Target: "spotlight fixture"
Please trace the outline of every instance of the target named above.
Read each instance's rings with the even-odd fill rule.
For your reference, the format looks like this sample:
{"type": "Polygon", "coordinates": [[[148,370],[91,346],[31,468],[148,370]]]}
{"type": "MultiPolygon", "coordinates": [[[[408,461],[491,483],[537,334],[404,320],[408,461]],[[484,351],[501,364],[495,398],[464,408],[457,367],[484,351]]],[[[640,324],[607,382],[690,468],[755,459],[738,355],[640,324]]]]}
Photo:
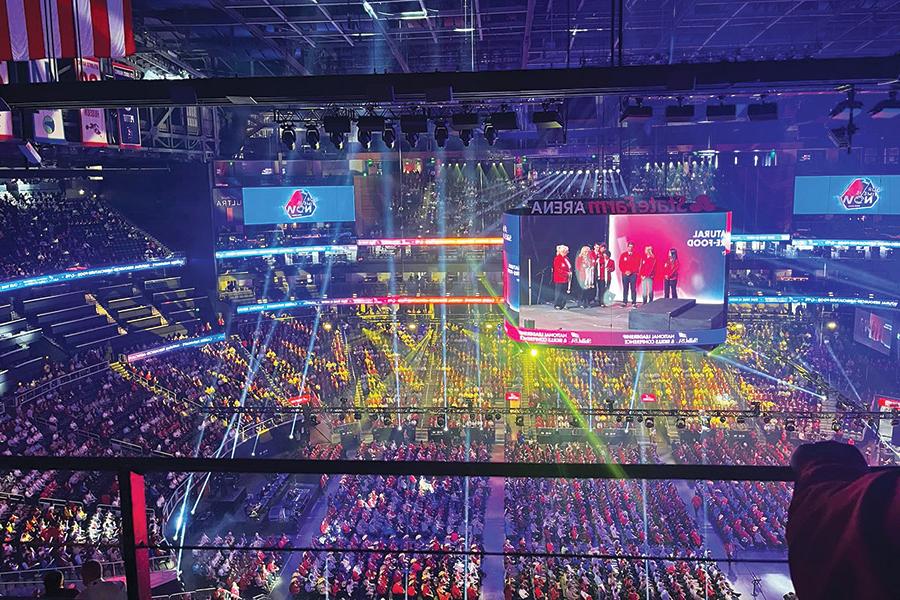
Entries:
{"type": "Polygon", "coordinates": [[[679,429],[683,429],[686,427],[686,423],[685,418],[681,417],[676,420],[676,428],[679,429]]]}
{"type": "Polygon", "coordinates": [[[502,420],[502,415],[499,411],[494,414],[494,419],[495,421],[499,421],[502,420]]]}
{"type": "Polygon", "coordinates": [[[724,97],[720,96],[718,104],[708,104],[706,108],[706,120],[714,122],[734,121],[736,118],[736,104],[727,104],[723,103],[724,97]]]}
{"type": "Polygon", "coordinates": [[[651,429],[654,427],[654,419],[651,417],[647,417],[644,423],[646,428],[651,429]]]}
{"type": "Polygon", "coordinates": [[[386,124],[382,132],[382,140],[385,145],[388,149],[393,149],[396,142],[396,133],[394,127],[390,125],[386,124]]]}
{"type": "Polygon", "coordinates": [[[445,121],[436,121],[434,128],[434,138],[439,149],[440,148],[444,148],[449,137],[449,131],[445,121]]]}
{"type": "Polygon", "coordinates": [[[490,122],[497,131],[518,130],[519,128],[517,114],[509,109],[508,105],[503,104],[499,112],[490,113],[490,122]]]}
{"type": "Polygon", "coordinates": [[[578,419],[574,416],[570,416],[569,421],[570,427],[574,429],[579,427],[578,419]]]}
{"type": "Polygon", "coordinates": [[[288,150],[293,150],[295,146],[296,140],[296,134],[294,128],[292,124],[283,124],[281,131],[281,142],[286,146],[288,150]]]}
{"type": "Polygon", "coordinates": [[[459,137],[464,147],[469,147],[474,132],[470,129],[464,129],[459,131],[459,137]]]}
{"type": "Polygon", "coordinates": [[[778,117],[777,104],[773,102],[762,102],[748,104],[747,111],[747,116],[750,121],[767,121],[776,120],[778,117]]]}
{"type": "Polygon", "coordinates": [[[445,426],[445,418],[442,416],[438,416],[437,419],[437,427],[442,428],[445,426]]]}
{"type": "Polygon", "coordinates": [[[489,146],[493,146],[496,142],[497,138],[497,131],[492,123],[489,122],[484,124],[484,137],[486,142],[489,146]]]}
{"type": "Polygon", "coordinates": [[[532,115],[532,123],[539,129],[559,129],[563,127],[563,120],[559,110],[551,108],[549,103],[543,103],[541,111],[535,111],[532,115]]]}
{"type": "Polygon", "coordinates": [[[683,105],[684,98],[679,96],[677,100],[679,104],[666,106],[665,111],[665,119],[668,124],[678,124],[691,122],[694,118],[694,105],[683,105]]]}
{"type": "Polygon", "coordinates": [[[323,118],[323,127],[326,133],[328,133],[333,145],[339,150],[343,148],[344,140],[344,136],[350,133],[351,128],[350,117],[339,115],[330,115],[323,118]]]}
{"type": "Polygon", "coordinates": [[[409,146],[414,149],[418,142],[418,134],[412,132],[408,132],[405,134],[405,138],[409,146]]]}
{"type": "Polygon", "coordinates": [[[623,108],[619,118],[620,123],[643,123],[652,117],[653,113],[652,107],[648,106],[643,106],[643,98],[637,97],[634,104],[626,104],[623,108]]]}
{"type": "Polygon", "coordinates": [[[318,419],[316,415],[311,415],[310,418],[310,425],[314,427],[318,424],[318,419]]]}
{"type": "Polygon", "coordinates": [[[847,121],[858,115],[862,110],[862,103],[855,98],[855,89],[852,85],[845,88],[840,88],[841,90],[846,89],[847,94],[847,98],[839,102],[829,113],[829,117],[836,120],[842,120],[847,121]]]}
{"type": "Polygon", "coordinates": [[[617,423],[621,423],[623,419],[624,418],[620,415],[617,415],[615,418],[615,419],[617,423]]]}
{"type": "Polygon", "coordinates": [[[515,419],[515,425],[519,427],[525,426],[524,425],[525,421],[524,416],[520,415],[517,415],[515,419]]]}
{"type": "Polygon", "coordinates": [[[831,423],[831,427],[834,432],[838,432],[841,430],[841,426],[839,421],[835,420],[831,423]]]}
{"type": "Polygon", "coordinates": [[[371,130],[365,129],[357,129],[357,142],[361,145],[363,149],[369,149],[372,139],[372,134],[371,130]]]}
{"type": "Polygon", "coordinates": [[[468,147],[472,137],[473,131],[479,124],[479,117],[477,113],[467,112],[452,114],[450,123],[452,128],[459,133],[459,136],[464,146],[468,147]]]}
{"type": "Polygon", "coordinates": [[[357,421],[361,421],[362,419],[362,413],[359,411],[354,411],[354,419],[357,421]]]}
{"type": "Polygon", "coordinates": [[[877,103],[869,112],[870,117],[874,119],[884,119],[893,118],[900,115],[900,101],[897,100],[897,90],[890,90],[888,98],[877,103]]]}
{"type": "Polygon", "coordinates": [[[306,142],[309,147],[313,150],[318,150],[320,145],[320,134],[317,125],[313,122],[308,122],[306,126],[306,142]]]}
{"type": "Polygon", "coordinates": [[[794,432],[796,429],[796,425],[794,421],[792,420],[787,420],[785,424],[785,430],[789,432],[794,432]]]}
{"type": "Polygon", "coordinates": [[[848,125],[836,128],[830,128],[827,133],[828,137],[835,146],[840,149],[846,149],[849,153],[852,148],[852,139],[854,134],[858,132],[858,127],[853,123],[849,121],[848,125]]]}

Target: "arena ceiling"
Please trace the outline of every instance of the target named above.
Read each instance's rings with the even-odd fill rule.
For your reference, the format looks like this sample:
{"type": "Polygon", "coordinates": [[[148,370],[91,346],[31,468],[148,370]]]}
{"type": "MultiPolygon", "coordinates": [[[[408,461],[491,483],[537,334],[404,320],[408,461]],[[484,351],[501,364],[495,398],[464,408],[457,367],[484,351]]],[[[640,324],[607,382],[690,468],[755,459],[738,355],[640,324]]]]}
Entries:
{"type": "Polygon", "coordinates": [[[619,60],[625,65],[891,55],[900,51],[900,0],[342,0],[133,0],[138,51],[133,60],[153,76],[209,77],[214,76],[453,71],[589,66],[607,66],[619,60]]]}

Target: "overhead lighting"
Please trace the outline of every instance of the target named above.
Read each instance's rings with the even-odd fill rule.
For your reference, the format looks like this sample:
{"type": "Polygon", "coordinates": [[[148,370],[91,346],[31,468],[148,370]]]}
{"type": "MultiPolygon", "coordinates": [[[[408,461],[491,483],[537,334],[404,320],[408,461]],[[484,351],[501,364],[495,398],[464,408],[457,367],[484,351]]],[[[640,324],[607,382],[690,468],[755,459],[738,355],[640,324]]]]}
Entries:
{"type": "Polygon", "coordinates": [[[459,132],[459,137],[464,147],[468,147],[470,145],[473,135],[473,131],[470,129],[464,129],[459,132]]]}
{"type": "Polygon", "coordinates": [[[295,146],[296,140],[296,134],[294,130],[293,125],[289,124],[282,125],[281,134],[281,142],[286,146],[288,150],[293,150],[295,146]]]}
{"type": "Polygon", "coordinates": [[[678,97],[678,105],[670,105],[665,107],[665,119],[668,124],[673,124],[688,123],[694,120],[694,105],[683,105],[683,97],[678,97]]]}
{"type": "Polygon", "coordinates": [[[620,117],[620,123],[627,122],[625,123],[635,122],[640,123],[644,122],[652,117],[653,113],[652,107],[648,106],[643,106],[643,99],[638,96],[635,100],[635,104],[627,104],[622,110],[620,117]]]}
{"type": "Polygon", "coordinates": [[[330,115],[323,118],[323,125],[324,129],[329,136],[335,148],[339,150],[343,148],[344,140],[344,136],[350,132],[351,127],[349,117],[340,115],[330,115]]]}
{"type": "Polygon", "coordinates": [[[400,124],[401,132],[405,134],[410,133],[420,134],[427,133],[428,129],[428,124],[427,119],[424,114],[418,113],[414,113],[410,114],[402,114],[400,117],[400,124]]]}
{"type": "Polygon", "coordinates": [[[357,129],[357,142],[361,145],[363,149],[369,149],[372,139],[372,134],[371,130],[365,129],[357,129]]]}
{"type": "Polygon", "coordinates": [[[402,20],[423,20],[428,18],[428,14],[427,10],[423,10],[413,11],[405,11],[400,13],[399,18],[402,20]]]}
{"type": "Polygon", "coordinates": [[[730,121],[735,121],[737,112],[735,104],[725,104],[720,100],[719,104],[708,104],[706,108],[706,120],[715,122],[730,121]]]}
{"type": "Polygon", "coordinates": [[[563,127],[563,120],[558,109],[551,109],[549,104],[545,104],[542,110],[536,111],[532,114],[532,123],[539,129],[558,129],[563,127]]]}
{"type": "Polygon", "coordinates": [[[459,33],[470,33],[475,31],[475,27],[458,27],[453,29],[453,31],[459,33]]]}
{"type": "Polygon", "coordinates": [[[747,112],[747,116],[750,121],[766,121],[775,120],[778,118],[777,111],[777,104],[772,102],[761,102],[748,104],[747,112]]]}
{"type": "Polygon", "coordinates": [[[394,127],[390,125],[386,124],[382,132],[382,140],[385,145],[388,149],[392,149],[396,142],[396,133],[394,127]]]}
{"type": "Polygon", "coordinates": [[[858,131],[858,127],[852,123],[848,123],[848,125],[836,128],[829,128],[827,134],[832,143],[839,149],[847,149],[848,153],[852,148],[852,139],[854,134],[858,131]]]}
{"type": "Polygon", "coordinates": [[[371,4],[366,0],[362,0],[362,4],[363,8],[370,18],[374,20],[380,20],[378,15],[371,4]]]}
{"type": "Polygon", "coordinates": [[[497,132],[494,126],[490,121],[484,125],[484,132],[483,130],[485,140],[489,146],[493,146],[497,139],[497,132]]]}
{"type": "Polygon", "coordinates": [[[417,145],[418,141],[418,134],[413,132],[405,132],[405,138],[409,146],[414,149],[417,145]]]}
{"type": "Polygon", "coordinates": [[[500,112],[495,112],[490,115],[490,121],[495,130],[500,131],[515,130],[519,129],[517,114],[513,111],[509,110],[507,106],[503,105],[500,112]]]}
{"type": "Polygon", "coordinates": [[[465,147],[468,147],[473,137],[473,130],[479,125],[479,117],[477,113],[469,112],[453,114],[451,120],[451,125],[453,129],[459,132],[460,139],[465,147]]]}
{"type": "Polygon", "coordinates": [[[308,122],[306,126],[307,126],[306,135],[306,142],[309,147],[313,150],[318,150],[320,143],[320,134],[318,130],[317,125],[313,122],[308,122]]]}
{"type": "Polygon", "coordinates": [[[344,134],[336,132],[329,133],[329,137],[332,143],[337,150],[341,150],[343,147],[345,138],[344,134]]]}
{"type": "Polygon", "coordinates": [[[862,110],[862,103],[855,98],[855,90],[853,86],[847,87],[847,98],[841,101],[833,108],[829,114],[830,118],[837,120],[849,120],[853,117],[857,116],[862,110]]]}
{"type": "Polygon", "coordinates": [[[900,103],[897,99],[897,91],[892,89],[889,93],[889,98],[878,102],[869,112],[872,119],[884,119],[893,118],[900,115],[900,103]]]}
{"type": "Polygon", "coordinates": [[[449,137],[449,131],[447,126],[444,121],[439,121],[435,123],[434,132],[434,137],[437,144],[438,148],[444,148],[449,137]]]}

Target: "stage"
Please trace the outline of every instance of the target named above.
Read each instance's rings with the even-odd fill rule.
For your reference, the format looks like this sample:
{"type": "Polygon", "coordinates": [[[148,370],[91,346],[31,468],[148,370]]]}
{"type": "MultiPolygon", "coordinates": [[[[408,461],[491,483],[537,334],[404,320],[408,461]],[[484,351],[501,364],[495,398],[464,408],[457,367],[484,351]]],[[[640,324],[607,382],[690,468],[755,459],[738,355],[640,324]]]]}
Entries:
{"type": "Polygon", "coordinates": [[[550,304],[527,306],[521,306],[519,318],[523,327],[542,329],[572,330],[583,331],[597,330],[620,331],[628,330],[629,313],[634,310],[631,306],[625,307],[618,301],[613,306],[581,308],[570,300],[565,310],[557,310],[550,304]],[[525,324],[529,320],[534,320],[534,326],[525,324]]]}
{"type": "Polygon", "coordinates": [[[520,311],[520,324],[526,329],[586,332],[590,331],[603,332],[617,331],[628,332],[657,331],[691,331],[724,328],[724,309],[723,305],[697,304],[693,299],[672,299],[658,298],[650,303],[624,306],[618,302],[604,307],[594,306],[583,309],[570,300],[565,310],[557,310],[551,304],[522,307],[520,311]]]}

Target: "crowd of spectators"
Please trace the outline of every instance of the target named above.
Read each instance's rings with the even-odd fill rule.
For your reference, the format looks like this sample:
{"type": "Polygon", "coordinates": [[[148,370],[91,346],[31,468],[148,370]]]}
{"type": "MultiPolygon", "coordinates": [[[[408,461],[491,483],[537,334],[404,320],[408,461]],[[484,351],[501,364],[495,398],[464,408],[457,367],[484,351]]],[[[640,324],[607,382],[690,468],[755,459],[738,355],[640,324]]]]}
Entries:
{"type": "Polygon", "coordinates": [[[12,192],[0,194],[0,279],[14,279],[34,275],[113,264],[128,263],[167,256],[172,253],[157,241],[135,227],[93,194],[72,195],[62,191],[12,192]]]}

